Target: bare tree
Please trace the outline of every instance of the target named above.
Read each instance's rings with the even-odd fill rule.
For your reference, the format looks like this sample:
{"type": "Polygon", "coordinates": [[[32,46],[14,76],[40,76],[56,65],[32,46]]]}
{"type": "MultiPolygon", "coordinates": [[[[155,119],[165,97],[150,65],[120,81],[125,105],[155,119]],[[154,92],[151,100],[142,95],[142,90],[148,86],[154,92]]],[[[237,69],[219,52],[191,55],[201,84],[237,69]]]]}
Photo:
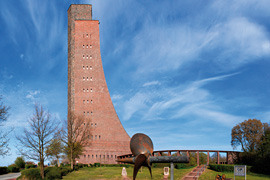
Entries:
{"type": "MultiPolygon", "coordinates": [[[[10,149],[8,146],[8,140],[9,142],[8,135],[10,131],[6,132],[4,132],[0,129],[0,156],[4,156],[7,155],[10,149]]],[[[3,105],[3,102],[1,102],[2,98],[0,95],[0,128],[4,125],[1,124],[6,121],[8,117],[8,112],[10,108],[10,107],[3,105]]]]}
{"type": "Polygon", "coordinates": [[[28,128],[24,128],[24,133],[23,131],[22,135],[17,135],[16,137],[19,142],[19,144],[18,148],[20,153],[24,156],[30,159],[35,160],[40,162],[40,172],[43,179],[44,177],[44,161],[45,161],[47,157],[46,152],[47,147],[50,143],[51,141],[54,137],[54,132],[56,131],[57,127],[55,123],[51,119],[51,117],[49,113],[45,111],[41,105],[37,104],[35,104],[34,109],[35,107],[35,111],[31,118],[29,118],[28,122],[29,126],[28,128]]]}
{"type": "Polygon", "coordinates": [[[90,140],[91,135],[90,126],[90,120],[86,119],[82,116],[77,116],[73,113],[69,113],[68,115],[68,119],[66,122],[67,129],[65,128],[63,139],[63,140],[65,144],[65,152],[70,161],[71,167],[72,170],[75,162],[75,159],[79,158],[82,154],[86,145],[90,145],[90,140]]]}

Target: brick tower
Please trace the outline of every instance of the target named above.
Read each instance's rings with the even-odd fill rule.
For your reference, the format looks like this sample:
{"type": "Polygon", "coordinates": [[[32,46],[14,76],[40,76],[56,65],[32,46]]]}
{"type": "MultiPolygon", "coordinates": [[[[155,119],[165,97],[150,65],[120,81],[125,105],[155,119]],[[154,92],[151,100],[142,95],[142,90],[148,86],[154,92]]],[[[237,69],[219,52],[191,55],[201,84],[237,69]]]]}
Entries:
{"type": "Polygon", "coordinates": [[[100,49],[99,26],[99,20],[92,20],[92,5],[84,5],[78,4],[76,5],[71,5],[68,10],[68,113],[72,112],[76,115],[84,116],[91,126],[91,137],[88,137],[91,143],[85,150],[83,154],[78,161],[80,163],[94,163],[96,162],[110,164],[116,163],[116,156],[130,153],[129,146],[130,138],[124,129],[117,115],[111,100],[104,74],[101,58],[100,49]]]}

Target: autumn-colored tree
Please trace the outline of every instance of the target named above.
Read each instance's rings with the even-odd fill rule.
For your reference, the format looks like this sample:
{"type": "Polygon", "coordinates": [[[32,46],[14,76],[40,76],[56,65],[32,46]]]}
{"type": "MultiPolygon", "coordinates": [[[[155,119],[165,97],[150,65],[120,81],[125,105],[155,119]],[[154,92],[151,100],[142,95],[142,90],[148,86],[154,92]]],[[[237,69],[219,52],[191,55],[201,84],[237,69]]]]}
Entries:
{"type": "Polygon", "coordinates": [[[264,131],[270,126],[266,123],[262,123],[260,120],[254,119],[248,119],[250,120],[245,120],[245,121],[233,127],[231,134],[231,144],[235,150],[237,146],[241,145],[242,150],[245,152],[255,152],[259,147],[261,143],[261,138],[264,133],[264,131]]]}
{"type": "Polygon", "coordinates": [[[63,147],[62,142],[60,137],[58,137],[56,138],[52,140],[51,140],[50,144],[47,148],[46,152],[47,156],[54,158],[56,158],[58,167],[60,167],[59,157],[60,159],[61,155],[62,151],[63,153],[63,147]]]}
{"type": "Polygon", "coordinates": [[[70,161],[71,167],[72,170],[75,163],[75,159],[82,155],[83,150],[86,145],[89,145],[90,141],[91,132],[90,129],[90,119],[87,119],[82,116],[78,116],[73,113],[69,113],[68,118],[67,122],[66,120],[67,131],[64,131],[63,136],[63,141],[65,144],[65,152],[70,161]]]}

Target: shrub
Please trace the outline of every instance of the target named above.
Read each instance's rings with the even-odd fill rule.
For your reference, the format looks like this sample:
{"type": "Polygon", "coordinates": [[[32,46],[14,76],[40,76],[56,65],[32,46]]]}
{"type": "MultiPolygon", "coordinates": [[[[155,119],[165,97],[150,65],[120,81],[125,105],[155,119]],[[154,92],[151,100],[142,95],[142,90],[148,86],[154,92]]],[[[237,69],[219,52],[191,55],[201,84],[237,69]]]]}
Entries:
{"type": "Polygon", "coordinates": [[[19,172],[20,170],[20,168],[19,168],[14,164],[10,165],[6,168],[8,168],[8,172],[19,172]]]}
{"type": "Polygon", "coordinates": [[[8,168],[6,167],[0,167],[0,175],[5,174],[9,173],[8,172],[8,168]]]}
{"type": "Polygon", "coordinates": [[[45,178],[48,180],[61,179],[62,177],[61,173],[61,169],[59,168],[53,167],[49,167],[45,169],[45,178]]]}
{"type": "Polygon", "coordinates": [[[36,168],[38,166],[34,164],[26,164],[25,169],[34,168],[36,168]]]}
{"type": "Polygon", "coordinates": [[[79,163],[75,166],[79,166],[77,167],[82,168],[83,166],[83,164],[79,163]]]}
{"type": "Polygon", "coordinates": [[[66,168],[59,168],[61,169],[60,172],[61,172],[61,176],[65,176],[69,173],[73,171],[72,170],[71,168],[64,167],[66,168]]]}
{"type": "MultiPolygon", "coordinates": [[[[210,164],[209,167],[210,169],[220,172],[234,172],[234,165],[226,165],[214,164],[210,164]]],[[[251,166],[247,166],[247,172],[250,172],[251,166]]]]}
{"type": "Polygon", "coordinates": [[[100,167],[102,165],[99,163],[94,163],[94,167],[100,167]]]}
{"type": "Polygon", "coordinates": [[[184,163],[177,163],[176,165],[175,163],[175,168],[178,169],[183,169],[191,167],[195,166],[194,165],[187,163],[188,164],[184,163]]]}
{"type": "Polygon", "coordinates": [[[20,169],[21,168],[25,168],[25,162],[23,157],[17,157],[15,161],[15,165],[20,169]]]}
{"type": "MultiPolygon", "coordinates": [[[[126,164],[100,164],[101,167],[126,167],[127,168],[131,166],[127,164],[126,164]]],[[[94,165],[90,164],[91,167],[95,166],[96,167],[94,163],[94,165]]]]}
{"type": "Polygon", "coordinates": [[[40,168],[30,168],[32,169],[28,169],[21,171],[21,176],[19,177],[23,179],[34,180],[40,180],[42,179],[40,173],[40,168]]]}

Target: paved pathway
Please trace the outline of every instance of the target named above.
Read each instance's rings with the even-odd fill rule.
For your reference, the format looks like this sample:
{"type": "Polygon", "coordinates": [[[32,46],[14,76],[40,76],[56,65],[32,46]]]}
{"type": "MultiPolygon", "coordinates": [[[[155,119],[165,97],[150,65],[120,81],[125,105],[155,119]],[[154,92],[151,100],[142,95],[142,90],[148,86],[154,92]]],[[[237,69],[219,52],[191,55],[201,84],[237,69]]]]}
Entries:
{"type": "Polygon", "coordinates": [[[0,176],[0,180],[11,180],[15,179],[21,175],[20,171],[19,173],[12,173],[1,175],[0,176]]]}
{"type": "Polygon", "coordinates": [[[198,166],[195,168],[183,178],[181,179],[184,180],[197,180],[202,173],[203,173],[206,168],[206,166],[202,165],[200,166],[198,166]]]}

